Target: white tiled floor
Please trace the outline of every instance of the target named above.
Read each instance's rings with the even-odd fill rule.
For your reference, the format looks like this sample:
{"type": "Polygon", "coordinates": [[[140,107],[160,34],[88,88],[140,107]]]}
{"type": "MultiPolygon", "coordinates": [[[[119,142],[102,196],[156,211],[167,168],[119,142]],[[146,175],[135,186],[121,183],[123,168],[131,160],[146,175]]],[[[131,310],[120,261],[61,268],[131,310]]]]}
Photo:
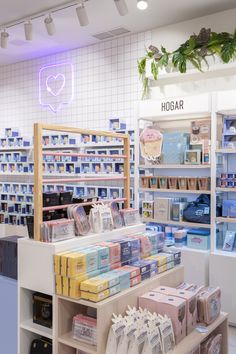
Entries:
{"type": "Polygon", "coordinates": [[[236,327],[229,327],[229,354],[236,354],[236,327]]]}

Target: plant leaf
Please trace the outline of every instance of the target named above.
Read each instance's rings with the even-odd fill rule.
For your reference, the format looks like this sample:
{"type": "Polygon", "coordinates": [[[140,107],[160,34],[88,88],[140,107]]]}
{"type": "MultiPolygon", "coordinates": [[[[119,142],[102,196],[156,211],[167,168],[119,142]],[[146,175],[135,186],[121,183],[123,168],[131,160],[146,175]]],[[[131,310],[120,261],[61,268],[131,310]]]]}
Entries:
{"type": "Polygon", "coordinates": [[[236,40],[232,40],[232,41],[226,43],[222,46],[221,53],[221,58],[224,63],[229,63],[229,62],[236,54],[236,40]]]}
{"type": "Polygon", "coordinates": [[[158,70],[158,66],[157,62],[153,61],[152,60],[151,67],[151,71],[155,81],[156,79],[157,81],[158,70]]]}

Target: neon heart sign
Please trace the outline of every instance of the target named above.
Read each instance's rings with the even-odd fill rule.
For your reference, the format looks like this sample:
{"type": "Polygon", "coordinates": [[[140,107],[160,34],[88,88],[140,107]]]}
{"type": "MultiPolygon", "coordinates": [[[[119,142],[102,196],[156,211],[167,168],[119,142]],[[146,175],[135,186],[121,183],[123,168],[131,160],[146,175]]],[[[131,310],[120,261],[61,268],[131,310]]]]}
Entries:
{"type": "Polygon", "coordinates": [[[46,80],[46,87],[47,91],[51,93],[52,95],[56,97],[56,96],[60,95],[60,94],[64,88],[66,80],[64,75],[63,74],[59,74],[57,75],[50,75],[46,80]],[[59,81],[59,89],[57,86],[59,81]]]}
{"type": "Polygon", "coordinates": [[[50,108],[54,113],[58,113],[63,107],[69,105],[72,101],[74,97],[74,68],[72,64],[68,62],[64,63],[45,66],[40,69],[39,74],[39,101],[40,105],[50,108]]]}

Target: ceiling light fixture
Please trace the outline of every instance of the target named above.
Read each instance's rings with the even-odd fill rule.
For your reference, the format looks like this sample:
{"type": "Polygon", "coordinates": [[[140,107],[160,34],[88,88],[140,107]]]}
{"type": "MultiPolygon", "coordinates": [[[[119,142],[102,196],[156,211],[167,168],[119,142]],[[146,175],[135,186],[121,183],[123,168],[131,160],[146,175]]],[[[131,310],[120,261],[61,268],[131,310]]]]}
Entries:
{"type": "Polygon", "coordinates": [[[1,48],[6,49],[8,45],[8,43],[9,35],[6,31],[5,29],[2,33],[1,31],[1,48]]]}
{"type": "Polygon", "coordinates": [[[148,1],[146,0],[137,0],[137,8],[140,10],[146,10],[148,7],[148,1]]]}
{"type": "Polygon", "coordinates": [[[125,0],[114,0],[116,7],[118,11],[121,16],[125,16],[128,12],[128,8],[125,0]]]}
{"type": "Polygon", "coordinates": [[[87,13],[85,6],[83,2],[82,1],[76,9],[77,14],[80,25],[80,26],[84,26],[83,27],[88,25],[89,23],[89,21],[87,13]]]}
{"type": "Polygon", "coordinates": [[[25,23],[24,24],[25,38],[27,41],[31,41],[33,38],[33,27],[31,21],[29,21],[25,23]]]}
{"type": "Polygon", "coordinates": [[[48,17],[46,17],[44,21],[48,35],[52,36],[56,33],[56,29],[55,24],[53,20],[53,19],[49,13],[48,17]]]}

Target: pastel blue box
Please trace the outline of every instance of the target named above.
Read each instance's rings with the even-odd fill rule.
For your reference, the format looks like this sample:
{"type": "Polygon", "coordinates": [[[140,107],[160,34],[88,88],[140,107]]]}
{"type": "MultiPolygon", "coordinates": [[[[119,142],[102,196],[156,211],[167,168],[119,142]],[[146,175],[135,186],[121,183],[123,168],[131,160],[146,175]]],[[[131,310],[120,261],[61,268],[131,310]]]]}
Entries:
{"type": "Polygon", "coordinates": [[[190,248],[203,250],[207,250],[210,249],[210,232],[207,230],[189,230],[189,231],[187,234],[187,246],[190,248]]]}
{"type": "Polygon", "coordinates": [[[107,272],[107,273],[102,274],[98,276],[98,278],[104,280],[108,281],[109,287],[110,288],[117,285],[118,283],[119,285],[119,276],[117,273],[117,275],[115,274],[111,274],[111,272],[107,272]]]}
{"type": "Polygon", "coordinates": [[[130,285],[130,272],[120,269],[116,270],[111,271],[111,273],[115,273],[114,274],[119,276],[119,279],[120,283],[124,284],[129,283],[130,285]]]}
{"type": "Polygon", "coordinates": [[[175,133],[165,133],[164,132],[163,137],[162,159],[164,164],[184,164],[184,155],[186,150],[190,150],[189,149],[190,134],[188,133],[177,132],[175,133]]]}
{"type": "Polygon", "coordinates": [[[118,284],[114,286],[109,289],[110,293],[110,296],[112,296],[120,292],[121,291],[120,284],[118,284]]]}
{"type": "Polygon", "coordinates": [[[97,270],[98,268],[98,254],[96,250],[90,249],[86,249],[81,252],[85,254],[86,254],[86,262],[87,272],[91,272],[97,270]]]}
{"type": "Polygon", "coordinates": [[[158,269],[154,269],[150,271],[150,278],[151,278],[156,275],[158,274],[158,269]]]}
{"type": "Polygon", "coordinates": [[[110,271],[110,266],[107,266],[99,269],[100,274],[106,273],[110,271]]]}
{"type": "Polygon", "coordinates": [[[231,199],[233,200],[223,200],[222,216],[225,217],[236,217],[236,200],[231,199]]]}
{"type": "Polygon", "coordinates": [[[100,269],[109,266],[109,248],[107,247],[97,246],[93,248],[96,250],[97,250],[98,256],[98,269],[100,269]]]}

